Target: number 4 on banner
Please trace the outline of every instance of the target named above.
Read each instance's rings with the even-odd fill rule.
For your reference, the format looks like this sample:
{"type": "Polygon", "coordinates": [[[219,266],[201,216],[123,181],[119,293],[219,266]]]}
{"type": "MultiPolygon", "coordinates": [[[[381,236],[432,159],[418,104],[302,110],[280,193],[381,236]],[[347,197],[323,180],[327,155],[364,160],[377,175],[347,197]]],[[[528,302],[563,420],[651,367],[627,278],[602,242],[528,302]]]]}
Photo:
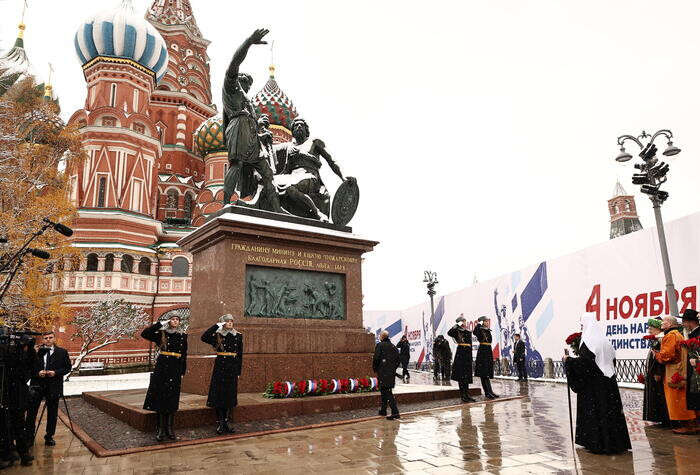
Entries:
{"type": "Polygon", "coordinates": [[[600,284],[594,285],[590,296],[586,304],[586,313],[595,313],[598,321],[600,320],[600,284]]]}

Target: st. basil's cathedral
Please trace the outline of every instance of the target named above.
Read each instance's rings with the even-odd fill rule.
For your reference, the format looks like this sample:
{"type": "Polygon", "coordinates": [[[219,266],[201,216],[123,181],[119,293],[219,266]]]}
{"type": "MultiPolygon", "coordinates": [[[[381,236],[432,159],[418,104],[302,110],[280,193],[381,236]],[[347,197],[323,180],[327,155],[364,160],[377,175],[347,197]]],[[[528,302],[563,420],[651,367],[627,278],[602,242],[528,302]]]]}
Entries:
{"type": "MultiPolygon", "coordinates": [[[[72,245],[80,249],[81,260],[67,263],[62,278],[54,277],[50,288],[65,295],[64,303],[77,311],[106,299],[119,297],[143,307],[154,321],[173,311],[185,316],[189,314],[191,280],[191,256],[177,245],[177,241],[205,222],[208,215],[222,208],[224,176],[228,166],[221,119],[212,100],[208,42],[199,29],[189,0],[154,0],[144,18],[123,6],[95,15],[82,23],[74,37],[75,50],[82,66],[87,88],[84,107],[72,114],[68,124],[77,124],[87,157],[82,168],[69,177],[69,196],[79,213],[73,224],[72,245]]],[[[270,66],[269,80],[252,100],[259,113],[268,115],[274,144],[291,140],[290,125],[298,112],[274,79],[274,66],[270,66]]],[[[144,366],[149,362],[148,345],[141,339],[123,341],[91,354],[85,361],[100,362],[111,368],[144,366]]],[[[29,69],[29,55],[15,43],[15,48],[0,59],[14,70],[29,69]]],[[[58,327],[62,342],[75,356],[79,343],[70,341],[71,327],[58,327]]],[[[26,27],[22,24],[19,37],[26,27]]]]}

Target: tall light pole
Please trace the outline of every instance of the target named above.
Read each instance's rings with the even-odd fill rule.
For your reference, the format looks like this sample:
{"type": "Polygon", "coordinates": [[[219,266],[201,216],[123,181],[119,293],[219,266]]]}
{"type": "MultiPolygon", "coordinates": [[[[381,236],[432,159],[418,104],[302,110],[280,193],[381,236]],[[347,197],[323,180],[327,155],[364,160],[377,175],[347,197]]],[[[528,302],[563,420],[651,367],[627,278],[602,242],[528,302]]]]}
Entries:
{"type": "Polygon", "coordinates": [[[431,308],[431,322],[433,341],[435,340],[435,334],[436,330],[435,328],[434,305],[434,297],[436,293],[435,286],[439,283],[436,272],[432,272],[428,270],[424,270],[424,283],[426,283],[427,293],[430,298],[431,308]]]}
{"type": "Polygon", "coordinates": [[[624,146],[625,142],[633,142],[641,149],[640,156],[642,163],[633,164],[640,173],[634,173],[632,179],[633,184],[641,185],[641,192],[648,195],[653,205],[662,260],[666,283],[666,292],[669,303],[671,314],[676,317],[679,315],[675,289],[673,282],[666,240],[661,212],[661,205],[669,196],[668,192],[660,190],[661,185],[667,181],[667,176],[670,166],[664,162],[660,162],[656,156],[657,148],[654,142],[660,136],[667,138],[667,146],[662,155],[669,157],[677,155],[681,151],[678,147],[674,146],[672,141],[673,135],[669,129],[662,129],[650,136],[644,131],[637,137],[630,135],[622,135],[618,138],[617,142],[620,147],[620,153],[615,160],[621,163],[627,162],[634,157],[626,152],[624,146]]]}

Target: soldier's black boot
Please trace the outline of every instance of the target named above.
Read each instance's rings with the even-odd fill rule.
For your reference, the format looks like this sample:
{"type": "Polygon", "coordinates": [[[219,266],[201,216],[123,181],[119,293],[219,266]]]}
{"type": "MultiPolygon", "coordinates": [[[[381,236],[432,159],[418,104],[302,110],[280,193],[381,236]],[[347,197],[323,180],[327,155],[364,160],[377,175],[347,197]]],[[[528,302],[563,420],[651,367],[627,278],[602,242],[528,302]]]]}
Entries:
{"type": "Polygon", "coordinates": [[[225,431],[225,432],[230,434],[235,433],[234,429],[229,425],[229,422],[233,422],[234,421],[229,421],[228,417],[223,420],[223,427],[225,431]]]}
{"type": "Polygon", "coordinates": [[[161,443],[166,437],[166,414],[158,412],[157,414],[158,420],[158,424],[156,436],[156,440],[161,443]]]}
{"type": "Polygon", "coordinates": [[[217,424],[216,431],[217,435],[221,435],[226,432],[225,431],[224,425],[223,425],[225,417],[225,413],[222,409],[222,408],[217,407],[216,409],[215,407],[216,412],[216,416],[217,424]]]}
{"type": "Polygon", "coordinates": [[[166,417],[167,422],[166,427],[166,429],[167,437],[172,440],[176,440],[177,438],[173,430],[174,420],[174,415],[173,413],[169,413],[166,417]]]}
{"type": "Polygon", "coordinates": [[[461,383],[463,384],[462,401],[465,402],[476,402],[476,400],[470,396],[469,391],[469,383],[464,382],[466,383],[461,383]]]}

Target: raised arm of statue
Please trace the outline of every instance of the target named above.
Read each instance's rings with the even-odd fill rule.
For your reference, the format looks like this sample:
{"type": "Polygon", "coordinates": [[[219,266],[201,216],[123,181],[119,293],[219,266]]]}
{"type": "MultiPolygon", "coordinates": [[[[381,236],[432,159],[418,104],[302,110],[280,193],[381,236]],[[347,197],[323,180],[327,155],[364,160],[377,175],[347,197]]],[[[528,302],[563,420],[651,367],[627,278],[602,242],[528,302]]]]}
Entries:
{"type": "Polygon", "coordinates": [[[344,181],[344,177],[339,167],[332,157],[325,148],[325,145],[323,141],[316,139],[314,142],[314,146],[318,152],[320,156],[324,158],[334,173],[344,181]]]}
{"type": "Polygon", "coordinates": [[[224,85],[224,90],[231,91],[238,87],[238,79],[239,69],[246,56],[250,46],[260,44],[268,44],[261,39],[270,32],[266,29],[258,29],[253,32],[253,34],[242,43],[236,51],[227,70],[224,85]]]}

